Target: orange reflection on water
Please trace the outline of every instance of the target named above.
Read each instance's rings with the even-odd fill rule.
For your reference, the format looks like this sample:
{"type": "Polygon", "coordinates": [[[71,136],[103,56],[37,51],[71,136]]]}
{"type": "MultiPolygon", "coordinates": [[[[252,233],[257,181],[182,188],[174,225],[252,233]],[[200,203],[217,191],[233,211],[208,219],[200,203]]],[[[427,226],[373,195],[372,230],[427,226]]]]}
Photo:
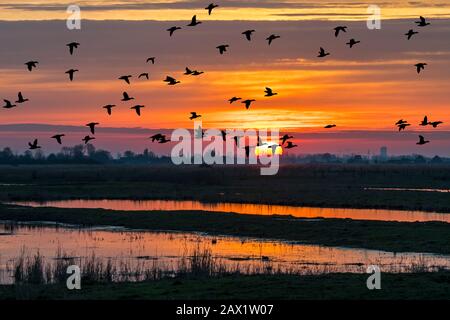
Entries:
{"type": "Polygon", "coordinates": [[[310,218],[346,218],[358,220],[372,220],[383,221],[418,222],[437,221],[450,223],[450,215],[446,214],[417,211],[384,210],[372,209],[320,208],[257,204],[221,203],[205,203],[197,201],[148,200],[141,201],[125,200],[65,200],[63,201],[51,201],[43,203],[35,202],[18,202],[14,204],[38,207],[44,206],[63,208],[99,208],[112,210],[131,211],[191,211],[232,212],[242,214],[269,215],[292,215],[293,217],[310,218]]]}

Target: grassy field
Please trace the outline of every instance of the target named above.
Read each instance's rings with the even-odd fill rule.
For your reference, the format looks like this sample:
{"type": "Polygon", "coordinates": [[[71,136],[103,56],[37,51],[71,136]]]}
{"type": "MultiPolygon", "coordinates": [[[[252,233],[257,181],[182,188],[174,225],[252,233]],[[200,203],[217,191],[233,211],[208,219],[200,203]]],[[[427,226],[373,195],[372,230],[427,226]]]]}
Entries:
{"type": "Polygon", "coordinates": [[[362,221],[346,219],[336,219],[312,220],[296,218],[289,216],[264,216],[194,211],[170,212],[134,212],[93,209],[34,208],[9,205],[0,205],[0,220],[23,221],[49,221],[86,226],[120,226],[134,229],[157,230],[170,230],[194,232],[206,232],[213,235],[226,235],[298,241],[304,243],[317,244],[329,246],[340,246],[366,248],[400,252],[425,252],[450,254],[450,225],[446,223],[435,222],[421,223],[409,223],[374,221],[362,221]]]}
{"type": "Polygon", "coordinates": [[[196,166],[133,166],[129,165],[113,166],[0,166],[0,201],[21,200],[49,200],[87,198],[92,199],[186,199],[216,202],[260,203],[324,207],[371,208],[387,208],[405,210],[420,210],[450,213],[450,198],[448,193],[401,191],[382,191],[364,190],[369,187],[389,187],[450,189],[450,165],[313,165],[304,165],[282,166],[277,176],[260,176],[258,167],[226,166],[203,168],[196,166]]]}
{"type": "Polygon", "coordinates": [[[275,300],[314,299],[401,299],[448,300],[450,296],[450,272],[439,272],[435,273],[399,274],[381,274],[381,290],[368,290],[366,286],[367,274],[330,274],[318,276],[233,276],[205,279],[201,278],[173,279],[135,283],[105,284],[97,284],[83,285],[81,290],[70,291],[60,285],[32,285],[0,286],[0,299],[87,299],[129,300],[138,299],[168,300],[258,299],[275,300]]]}

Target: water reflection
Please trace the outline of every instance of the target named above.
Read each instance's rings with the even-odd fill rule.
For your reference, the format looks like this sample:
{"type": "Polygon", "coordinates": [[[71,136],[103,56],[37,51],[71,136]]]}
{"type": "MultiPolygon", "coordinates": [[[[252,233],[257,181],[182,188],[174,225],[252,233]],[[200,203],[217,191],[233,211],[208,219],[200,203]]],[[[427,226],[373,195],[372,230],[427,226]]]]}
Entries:
{"type": "Polygon", "coordinates": [[[46,262],[55,263],[56,253],[61,250],[76,261],[94,255],[99,259],[110,259],[117,264],[127,263],[131,267],[150,267],[156,263],[163,269],[174,270],[179,266],[180,259],[199,247],[208,248],[214,258],[218,259],[227,267],[238,268],[244,273],[257,270],[268,261],[273,269],[307,273],[342,272],[365,272],[367,265],[376,264],[385,272],[410,272],[416,267],[433,269],[445,267],[450,268],[450,256],[413,253],[403,253],[397,254],[372,250],[324,247],[316,245],[305,245],[285,242],[263,241],[252,239],[232,237],[214,237],[200,234],[184,233],[114,231],[105,229],[81,229],[62,227],[19,225],[12,228],[3,223],[0,227],[1,238],[0,245],[0,283],[10,283],[13,263],[24,249],[26,255],[33,255],[37,252],[44,256],[46,262]]]}
{"type": "Polygon", "coordinates": [[[42,203],[36,202],[16,202],[15,204],[37,207],[80,208],[98,208],[114,210],[135,211],[193,211],[197,210],[219,212],[232,212],[242,214],[271,215],[291,215],[295,217],[314,218],[322,217],[325,218],[347,218],[359,220],[367,220],[390,221],[413,222],[439,221],[450,223],[450,214],[424,212],[418,211],[383,210],[365,209],[320,208],[275,205],[255,204],[223,203],[205,203],[197,201],[146,200],[144,201],[122,200],[65,200],[63,201],[51,201],[42,203]]]}

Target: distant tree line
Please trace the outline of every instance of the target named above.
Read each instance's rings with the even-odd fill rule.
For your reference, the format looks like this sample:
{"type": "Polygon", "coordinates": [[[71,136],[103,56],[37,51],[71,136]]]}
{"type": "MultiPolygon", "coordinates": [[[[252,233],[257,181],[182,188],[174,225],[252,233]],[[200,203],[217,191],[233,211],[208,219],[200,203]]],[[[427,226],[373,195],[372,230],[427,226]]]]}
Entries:
{"type": "Polygon", "coordinates": [[[167,163],[171,162],[170,157],[158,156],[146,148],[142,153],[135,153],[131,151],[127,151],[114,157],[112,155],[109,151],[95,148],[95,146],[89,144],[87,145],[76,145],[72,147],[63,147],[59,153],[52,153],[45,155],[43,151],[39,150],[33,151],[28,150],[21,154],[16,154],[8,147],[7,147],[0,151],[0,164],[18,165],[23,164],[97,164],[120,163],[167,163]]]}

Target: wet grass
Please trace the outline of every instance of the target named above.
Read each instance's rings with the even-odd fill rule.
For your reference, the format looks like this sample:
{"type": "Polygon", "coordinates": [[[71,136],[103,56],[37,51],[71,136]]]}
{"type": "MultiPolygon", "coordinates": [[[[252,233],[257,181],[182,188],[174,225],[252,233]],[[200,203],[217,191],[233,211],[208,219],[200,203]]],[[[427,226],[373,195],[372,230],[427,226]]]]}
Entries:
{"type": "Polygon", "coordinates": [[[254,299],[279,300],[309,299],[394,299],[448,300],[450,296],[450,272],[443,271],[434,273],[394,274],[383,273],[381,279],[381,290],[368,290],[366,286],[368,274],[331,274],[315,276],[277,275],[257,275],[253,276],[233,275],[206,279],[201,277],[181,279],[166,279],[136,283],[110,283],[82,285],[82,289],[71,291],[60,285],[0,286],[0,298],[5,299],[81,299],[134,300],[138,299],[163,300],[173,300],[254,299]]]}
{"type": "Polygon", "coordinates": [[[276,176],[260,176],[259,167],[237,166],[217,166],[210,168],[201,168],[197,166],[98,165],[80,166],[0,166],[0,183],[13,185],[0,185],[0,201],[82,199],[128,199],[132,200],[153,199],[194,200],[213,202],[259,203],[323,207],[374,208],[433,211],[450,213],[450,197],[444,193],[405,191],[364,190],[367,188],[425,188],[450,189],[450,165],[388,165],[311,164],[303,165],[282,166],[276,176]]]}
{"type": "Polygon", "coordinates": [[[193,232],[204,232],[214,235],[225,235],[296,241],[304,243],[331,246],[340,246],[381,250],[399,252],[424,252],[450,254],[450,224],[438,222],[412,223],[373,221],[362,221],[346,219],[304,219],[287,216],[265,216],[195,211],[171,211],[167,212],[153,211],[149,212],[141,211],[130,212],[95,209],[36,208],[8,205],[0,205],[0,220],[32,222],[39,221],[47,221],[85,226],[116,226],[129,228],[155,231],[166,230],[193,232]]]}

